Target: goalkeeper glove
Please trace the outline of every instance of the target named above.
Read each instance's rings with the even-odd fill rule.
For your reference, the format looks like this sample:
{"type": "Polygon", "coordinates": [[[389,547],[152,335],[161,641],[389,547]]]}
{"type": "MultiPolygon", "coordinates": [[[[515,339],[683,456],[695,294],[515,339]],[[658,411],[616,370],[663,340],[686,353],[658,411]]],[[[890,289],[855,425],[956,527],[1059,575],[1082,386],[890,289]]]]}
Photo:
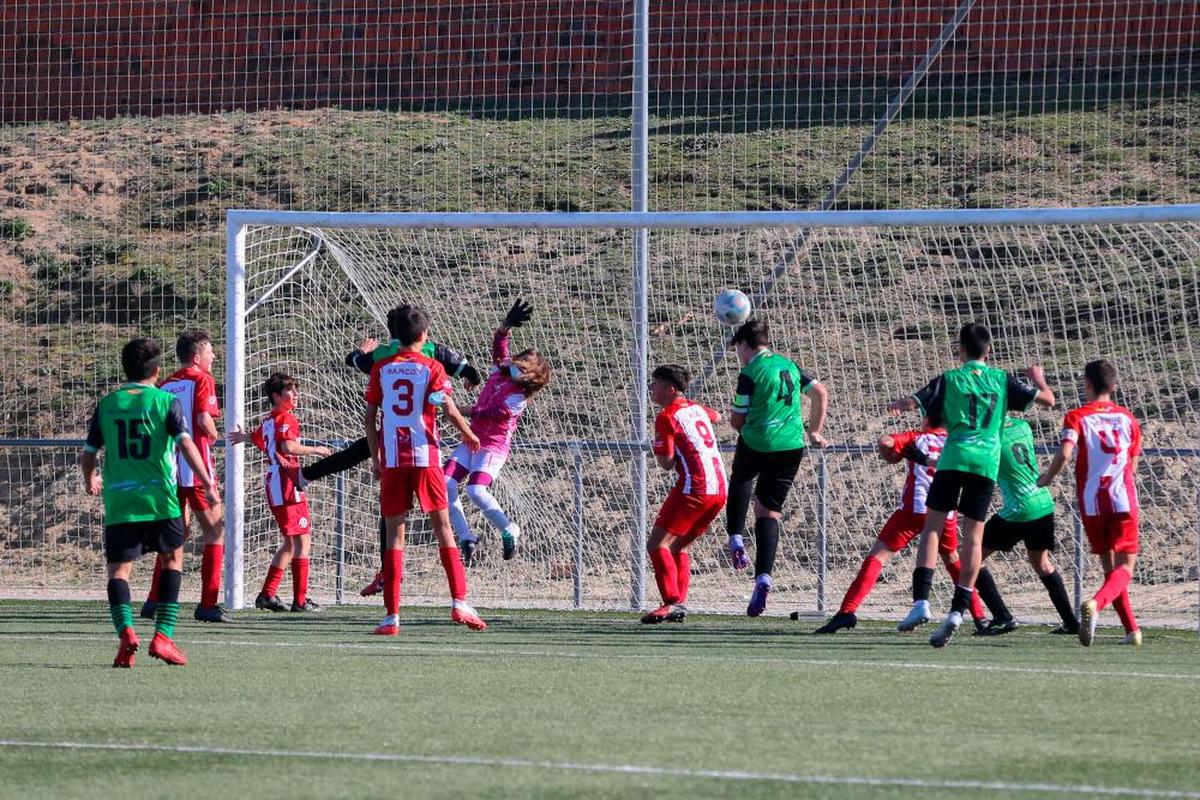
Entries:
{"type": "Polygon", "coordinates": [[[517,299],[504,318],[503,326],[507,328],[516,328],[521,326],[531,318],[533,310],[532,306],[520,299],[517,299]]]}

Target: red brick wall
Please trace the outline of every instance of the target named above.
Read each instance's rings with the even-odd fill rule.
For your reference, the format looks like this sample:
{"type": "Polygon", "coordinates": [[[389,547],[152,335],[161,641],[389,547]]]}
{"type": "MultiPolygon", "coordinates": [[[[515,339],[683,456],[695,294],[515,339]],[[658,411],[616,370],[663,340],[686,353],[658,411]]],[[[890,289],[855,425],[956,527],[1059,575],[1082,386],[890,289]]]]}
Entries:
{"type": "MultiPolygon", "coordinates": [[[[631,0],[487,0],[481,3],[383,0],[4,0],[0,7],[0,121],[11,122],[135,114],[170,114],[273,107],[364,106],[400,103],[490,101],[509,108],[545,101],[577,108],[581,97],[601,98],[628,92],[631,51],[631,0]]],[[[911,70],[957,2],[948,0],[654,0],[652,91],[688,91],[790,88],[830,82],[896,80],[911,70]]],[[[1115,66],[1189,56],[1195,47],[1200,0],[981,0],[938,65],[939,72],[1011,72],[1115,66]]]]}

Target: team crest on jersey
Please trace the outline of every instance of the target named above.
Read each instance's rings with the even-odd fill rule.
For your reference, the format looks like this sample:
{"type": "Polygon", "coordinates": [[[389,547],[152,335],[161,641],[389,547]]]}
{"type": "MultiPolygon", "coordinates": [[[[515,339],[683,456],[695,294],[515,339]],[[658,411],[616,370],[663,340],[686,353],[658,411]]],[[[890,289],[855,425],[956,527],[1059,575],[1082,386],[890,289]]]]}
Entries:
{"type": "Polygon", "coordinates": [[[298,526],[302,529],[307,529],[309,526],[309,521],[307,517],[301,517],[298,521],[298,526]]]}

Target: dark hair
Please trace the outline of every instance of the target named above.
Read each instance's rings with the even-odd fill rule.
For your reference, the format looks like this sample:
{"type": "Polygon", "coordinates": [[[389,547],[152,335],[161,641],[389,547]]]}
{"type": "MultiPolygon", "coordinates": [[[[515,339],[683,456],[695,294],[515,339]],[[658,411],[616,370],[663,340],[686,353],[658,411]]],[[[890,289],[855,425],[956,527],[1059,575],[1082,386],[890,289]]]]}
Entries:
{"type": "Polygon", "coordinates": [[[131,381],[143,381],[151,377],[160,366],[162,350],[159,344],[155,340],[147,338],[136,338],[124,345],[121,352],[121,361],[123,370],[127,378],[131,381]]]}
{"type": "Polygon", "coordinates": [[[1098,395],[1110,392],[1117,386],[1117,371],[1115,365],[1107,359],[1099,359],[1087,363],[1084,368],[1084,377],[1098,395]]]}
{"type": "Polygon", "coordinates": [[[186,331],[180,335],[177,341],[175,351],[180,364],[189,364],[196,354],[202,344],[207,343],[211,344],[210,335],[205,331],[196,329],[186,331]]]}
{"type": "Polygon", "coordinates": [[[388,314],[387,322],[390,335],[405,346],[413,344],[429,329],[429,317],[423,309],[413,305],[405,304],[392,309],[388,314]]]}
{"type": "Polygon", "coordinates": [[[270,375],[264,383],[262,388],[263,396],[269,401],[273,399],[273,395],[280,393],[290,388],[294,388],[298,386],[298,381],[288,374],[276,372],[270,375]]]}
{"type": "Polygon", "coordinates": [[[742,324],[735,332],[729,342],[733,345],[743,343],[752,348],[769,345],[770,341],[769,327],[765,320],[753,319],[742,324]]]}
{"type": "Polygon", "coordinates": [[[690,382],[691,377],[689,371],[685,368],[679,365],[673,364],[665,364],[654,369],[652,373],[652,378],[656,380],[660,380],[673,386],[681,392],[685,391],[690,382]]]}
{"type": "Polygon", "coordinates": [[[990,332],[986,326],[978,323],[968,323],[961,328],[959,336],[959,343],[968,357],[972,359],[979,359],[985,357],[992,340],[990,332]]]}

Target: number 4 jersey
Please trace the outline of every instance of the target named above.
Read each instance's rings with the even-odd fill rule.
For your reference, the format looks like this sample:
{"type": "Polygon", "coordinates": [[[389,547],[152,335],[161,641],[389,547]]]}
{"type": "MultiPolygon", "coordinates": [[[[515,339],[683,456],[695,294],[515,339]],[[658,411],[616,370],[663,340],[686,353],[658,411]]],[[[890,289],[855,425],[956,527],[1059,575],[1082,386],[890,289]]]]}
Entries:
{"type": "Polygon", "coordinates": [[[450,391],[450,383],[444,368],[437,362],[419,353],[405,350],[374,364],[365,394],[366,403],[381,408],[380,446],[382,451],[382,466],[389,469],[403,467],[441,467],[436,409],[445,403],[450,391]]]}
{"type": "Polygon", "coordinates": [[[1139,423],[1127,409],[1107,401],[1095,401],[1073,410],[1066,415],[1061,437],[1063,442],[1071,441],[1077,446],[1076,477],[1079,506],[1085,517],[1124,513],[1138,514],[1138,501],[1134,478],[1132,460],[1141,454],[1141,433],[1139,423]]]}
{"type": "Polygon", "coordinates": [[[733,412],[747,415],[739,437],[749,447],[758,452],[775,452],[805,448],[805,434],[801,405],[801,395],[809,390],[815,382],[789,359],[769,350],[762,350],[742,368],[738,378],[733,412]]]}
{"type": "Polygon", "coordinates": [[[656,455],[675,459],[678,480],[675,489],[685,495],[725,496],[727,484],[724,465],[718,448],[713,425],[720,417],[716,411],[679,396],[657,415],[655,423],[656,436],[652,448],[656,455]]]}

